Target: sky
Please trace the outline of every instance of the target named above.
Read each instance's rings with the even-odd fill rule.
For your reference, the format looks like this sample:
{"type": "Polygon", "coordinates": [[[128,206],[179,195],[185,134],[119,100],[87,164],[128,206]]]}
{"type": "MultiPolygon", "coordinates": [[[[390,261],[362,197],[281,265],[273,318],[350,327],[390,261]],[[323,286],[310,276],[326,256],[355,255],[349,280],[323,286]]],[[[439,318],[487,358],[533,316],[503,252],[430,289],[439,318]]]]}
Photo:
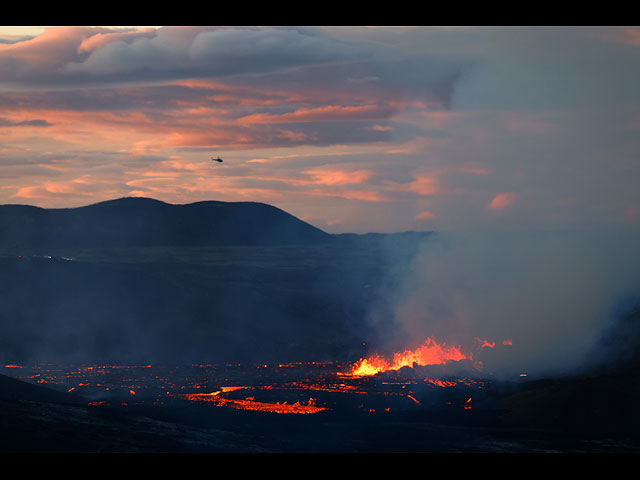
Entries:
{"type": "Polygon", "coordinates": [[[484,229],[601,229],[638,227],[640,217],[640,29],[624,27],[193,27],[13,27],[0,27],[0,204],[27,204],[50,208],[75,207],[126,196],[142,196],[179,204],[207,200],[264,202],[278,207],[330,233],[484,229]],[[219,155],[224,163],[210,162],[219,155]]]}

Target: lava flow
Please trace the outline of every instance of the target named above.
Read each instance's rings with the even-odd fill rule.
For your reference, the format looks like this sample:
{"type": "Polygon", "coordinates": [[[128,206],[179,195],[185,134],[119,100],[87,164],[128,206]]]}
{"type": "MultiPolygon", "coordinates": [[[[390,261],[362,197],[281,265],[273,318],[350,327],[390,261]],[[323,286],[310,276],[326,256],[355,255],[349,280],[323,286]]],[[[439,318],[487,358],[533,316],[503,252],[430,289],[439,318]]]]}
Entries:
{"type": "Polygon", "coordinates": [[[392,370],[398,370],[404,367],[439,365],[443,365],[451,361],[472,360],[471,354],[466,354],[462,352],[461,347],[437,343],[432,337],[425,341],[423,345],[414,350],[406,350],[402,352],[395,353],[391,359],[387,359],[380,355],[376,354],[369,357],[360,359],[351,369],[350,374],[354,376],[369,376],[392,370]]]}
{"type": "Polygon", "coordinates": [[[237,399],[225,398],[219,395],[229,391],[244,389],[248,387],[222,387],[220,391],[204,394],[199,393],[179,395],[180,397],[191,401],[211,402],[218,406],[230,407],[235,409],[279,413],[307,414],[316,413],[327,409],[325,408],[316,406],[316,400],[311,397],[307,403],[298,402],[293,403],[281,402],[272,402],[256,401],[254,397],[249,397],[242,399],[237,399]]]}
{"type": "MultiPolygon", "coordinates": [[[[417,349],[397,353],[388,359],[380,355],[373,355],[348,364],[330,363],[297,363],[274,365],[185,365],[181,366],[129,365],[69,366],[48,364],[29,366],[9,364],[3,366],[13,376],[30,382],[44,384],[86,398],[90,406],[170,405],[200,403],[216,407],[284,414],[314,414],[330,410],[380,412],[431,407],[435,405],[460,406],[465,409],[470,409],[468,398],[472,395],[476,398],[485,387],[486,382],[466,376],[468,368],[478,369],[482,364],[459,346],[440,344],[430,337],[417,349]]],[[[478,349],[493,348],[494,343],[478,340],[478,349]]]]}

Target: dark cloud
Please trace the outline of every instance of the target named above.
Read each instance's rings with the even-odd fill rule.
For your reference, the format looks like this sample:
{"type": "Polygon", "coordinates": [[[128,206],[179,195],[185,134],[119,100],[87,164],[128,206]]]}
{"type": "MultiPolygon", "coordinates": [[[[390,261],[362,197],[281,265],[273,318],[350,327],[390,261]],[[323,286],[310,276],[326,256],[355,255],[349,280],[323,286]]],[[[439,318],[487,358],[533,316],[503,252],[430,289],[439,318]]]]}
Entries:
{"type": "MultiPolygon", "coordinates": [[[[387,52],[381,56],[378,44],[362,37],[351,38],[340,29],[304,28],[224,28],[168,27],[155,30],[123,31],[84,28],[54,29],[29,42],[17,43],[14,50],[0,51],[0,84],[11,90],[72,88],[144,83],[149,84],[196,78],[233,78],[234,84],[265,88],[275,87],[289,91],[335,87],[336,91],[368,92],[393,98],[404,95],[423,97],[446,105],[450,103],[456,83],[468,65],[457,60],[420,52],[422,47],[413,52],[387,52]]],[[[135,91],[128,91],[122,99],[112,98],[115,109],[127,99],[134,99],[135,91]]],[[[68,101],[88,100],[76,94],[74,98],[62,98],[68,101]]],[[[188,92],[176,90],[171,94],[179,96],[188,92]]],[[[162,92],[149,90],[149,95],[162,92]]]]}
{"type": "Polygon", "coordinates": [[[4,37],[0,37],[0,44],[5,44],[7,45],[14,44],[30,40],[34,38],[34,36],[30,35],[26,35],[22,36],[16,36],[4,37]]]}
{"type": "Polygon", "coordinates": [[[266,87],[287,86],[293,90],[317,92],[322,91],[327,97],[327,101],[331,101],[331,91],[335,99],[343,100],[350,95],[360,98],[375,98],[379,101],[414,99],[432,102],[436,105],[447,108],[450,104],[457,84],[462,77],[463,73],[473,68],[471,62],[464,62],[432,56],[422,56],[418,51],[413,59],[397,59],[392,56],[388,57],[372,59],[358,57],[349,62],[336,62],[329,65],[311,65],[291,71],[278,71],[267,73],[258,77],[242,77],[233,80],[238,84],[252,84],[258,81],[266,87]]]}
{"type": "Polygon", "coordinates": [[[232,28],[228,29],[218,29],[200,33],[189,47],[187,53],[192,60],[206,67],[207,74],[228,75],[265,72],[277,69],[297,67],[305,65],[356,59],[371,55],[372,50],[361,45],[338,41],[322,34],[319,30],[292,28],[232,28]]]}
{"type": "Polygon", "coordinates": [[[19,127],[23,126],[30,127],[45,127],[53,125],[46,120],[38,119],[18,121],[14,121],[2,118],[0,118],[0,127],[19,127]]]}
{"type": "Polygon", "coordinates": [[[177,28],[169,27],[150,31],[119,33],[102,29],[69,29],[70,35],[57,35],[55,31],[48,34],[52,41],[46,46],[59,45],[54,56],[44,57],[44,44],[19,45],[24,48],[6,53],[0,50],[1,82],[20,88],[31,86],[52,87],[111,84],[121,82],[165,82],[179,79],[252,74],[330,61],[349,60],[367,55],[369,50],[360,45],[347,44],[322,34],[320,30],[285,28],[177,28]]]}

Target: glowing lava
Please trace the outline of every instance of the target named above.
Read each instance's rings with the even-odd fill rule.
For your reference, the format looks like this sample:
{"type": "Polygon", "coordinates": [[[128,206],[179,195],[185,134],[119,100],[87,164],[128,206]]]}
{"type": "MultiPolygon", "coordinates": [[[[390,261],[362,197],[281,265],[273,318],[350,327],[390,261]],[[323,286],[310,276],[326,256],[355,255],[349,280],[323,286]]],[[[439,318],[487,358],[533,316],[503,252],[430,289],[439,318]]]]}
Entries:
{"type": "Polygon", "coordinates": [[[316,413],[327,409],[325,408],[316,406],[316,400],[311,397],[307,403],[296,402],[291,404],[284,402],[266,402],[256,401],[254,397],[248,397],[244,399],[231,399],[222,397],[221,394],[227,392],[248,388],[246,387],[222,387],[221,390],[207,394],[184,394],[179,396],[191,401],[212,402],[218,406],[224,406],[237,409],[268,412],[273,413],[300,414],[307,414],[316,413]]]}
{"type": "MultiPolygon", "coordinates": [[[[433,378],[425,371],[416,370],[408,375],[397,373],[375,378],[375,373],[406,366],[442,364],[451,361],[472,359],[461,348],[441,345],[429,339],[418,349],[397,354],[389,361],[379,356],[365,358],[356,364],[328,363],[298,363],[273,366],[207,365],[152,366],[102,365],[96,366],[43,364],[18,368],[13,365],[3,365],[17,378],[33,383],[45,383],[56,389],[71,392],[87,399],[89,406],[175,405],[183,400],[202,403],[208,406],[282,414],[315,414],[319,412],[354,408],[360,411],[382,412],[420,408],[431,408],[432,403],[448,400],[449,396],[432,395],[433,389],[450,388],[466,394],[454,403],[458,406],[473,394],[485,389],[485,381],[462,377],[433,378]]],[[[461,405],[467,410],[472,406],[469,401],[461,405]]],[[[436,368],[428,372],[437,373],[440,369],[436,368]]]]}
{"type": "Polygon", "coordinates": [[[441,365],[451,361],[472,360],[471,354],[467,354],[463,353],[460,347],[437,343],[433,338],[428,338],[423,345],[414,350],[406,350],[400,353],[395,353],[391,359],[387,359],[382,356],[376,354],[366,358],[360,359],[352,368],[350,374],[354,376],[370,376],[382,372],[393,370],[398,370],[403,367],[441,365]]]}

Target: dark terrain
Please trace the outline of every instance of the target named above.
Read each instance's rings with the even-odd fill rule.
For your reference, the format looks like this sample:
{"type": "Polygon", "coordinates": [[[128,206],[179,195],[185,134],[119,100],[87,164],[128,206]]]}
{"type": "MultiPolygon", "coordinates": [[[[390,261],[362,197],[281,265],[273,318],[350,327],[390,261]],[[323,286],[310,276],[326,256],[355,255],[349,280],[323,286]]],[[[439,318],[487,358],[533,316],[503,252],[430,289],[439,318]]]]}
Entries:
{"type": "Polygon", "coordinates": [[[253,453],[260,452],[291,453],[637,453],[640,449],[636,404],[638,379],[637,375],[623,379],[607,375],[542,380],[517,384],[496,384],[483,394],[484,400],[471,410],[441,406],[429,406],[372,413],[351,408],[308,415],[290,415],[245,411],[201,405],[93,406],[81,398],[0,376],[0,448],[1,452],[96,453],[253,453]]]}
{"type": "MultiPolygon", "coordinates": [[[[394,288],[428,233],[408,233],[388,235],[330,235],[266,204],[207,202],[187,205],[171,205],[149,199],[122,199],[80,208],[47,210],[26,206],[0,206],[0,363],[5,364],[66,363],[244,363],[352,361],[364,355],[367,349],[401,334],[391,320],[394,288]]],[[[563,377],[495,384],[475,409],[451,415],[441,410],[423,409],[379,415],[346,415],[335,412],[300,416],[281,416],[192,406],[176,409],[155,407],[123,408],[88,406],[86,399],[0,375],[0,451],[11,452],[618,452],[640,451],[638,404],[639,390],[637,336],[622,335],[614,327],[605,341],[626,345],[615,359],[603,354],[600,368],[563,377]]],[[[640,311],[632,305],[621,319],[625,332],[638,330],[640,311]]]]}

